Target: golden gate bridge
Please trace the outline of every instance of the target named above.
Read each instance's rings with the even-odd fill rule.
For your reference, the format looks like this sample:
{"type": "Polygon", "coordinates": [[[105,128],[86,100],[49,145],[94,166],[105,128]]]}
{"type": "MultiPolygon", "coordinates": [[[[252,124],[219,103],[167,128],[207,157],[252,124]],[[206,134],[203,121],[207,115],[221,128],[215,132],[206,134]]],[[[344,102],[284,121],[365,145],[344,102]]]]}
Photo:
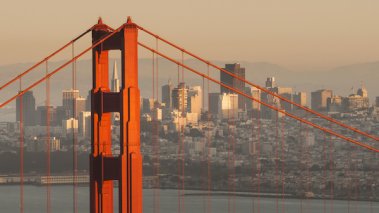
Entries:
{"type": "MultiPolygon", "coordinates": [[[[374,145],[379,141],[378,137],[363,131],[297,103],[214,64],[147,29],[133,22],[129,17],[126,23],[115,29],[103,23],[101,19],[93,26],[39,62],[1,86],[0,92],[12,85],[19,85],[19,92],[0,104],[1,109],[17,99],[20,99],[20,138],[20,212],[28,212],[24,206],[24,191],[23,187],[24,167],[24,133],[22,96],[28,91],[45,82],[46,106],[50,106],[50,90],[51,86],[50,79],[56,74],[71,65],[72,69],[72,88],[77,89],[76,68],[76,61],[92,50],[92,61],[91,122],[92,134],[91,138],[90,173],[90,212],[95,213],[104,213],[113,212],[114,190],[118,188],[118,212],[142,213],[142,182],[143,178],[142,169],[142,158],[140,148],[140,94],[138,82],[138,51],[140,47],[152,53],[153,87],[153,97],[158,99],[158,56],[176,65],[178,69],[178,82],[185,81],[184,72],[192,73],[202,79],[204,90],[206,87],[209,94],[209,83],[219,85],[248,100],[259,104],[294,120],[308,128],[324,132],[325,140],[323,151],[325,163],[333,156],[327,156],[328,148],[326,144],[327,140],[332,144],[332,138],[347,142],[360,149],[364,149],[371,153],[378,153],[379,149],[374,145]],[[311,119],[288,112],[277,106],[263,101],[241,90],[212,77],[210,70],[221,72],[248,85],[258,89],[274,98],[292,105],[305,113],[328,124],[319,124],[311,119]],[[113,50],[119,50],[121,54],[121,92],[111,92],[109,82],[109,52],[113,50]],[[112,144],[111,131],[112,113],[120,113],[120,153],[115,155],[111,150],[112,144]],[[54,70],[49,72],[48,63],[55,55],[72,47],[72,58],[54,70]],[[24,82],[27,74],[33,72],[38,66],[46,66],[46,72],[39,80],[26,85],[24,82]],[[77,54],[75,52],[75,43],[92,32],[92,45],[77,54]],[[206,71],[201,71],[185,64],[183,59],[185,55],[202,62],[206,66],[206,71]],[[181,53],[181,60],[167,54],[160,50],[159,43],[170,46],[181,53]],[[143,33],[155,39],[155,47],[150,46],[138,40],[138,33],[143,33]],[[345,135],[346,130],[357,136],[354,138],[345,135]],[[345,131],[334,131],[333,126],[345,131]],[[118,187],[114,187],[114,181],[118,183],[118,187]]],[[[276,212],[284,212],[283,200],[286,199],[283,156],[285,123],[277,115],[276,120],[276,127],[277,147],[275,151],[276,158],[275,165],[276,192],[279,196],[276,205],[276,212]]],[[[236,189],[235,174],[235,130],[228,128],[229,137],[227,146],[228,150],[227,168],[229,172],[228,183],[228,212],[236,212],[234,193],[236,189]]],[[[184,128],[179,128],[178,133],[178,189],[177,212],[186,212],[184,205],[185,175],[184,136],[184,128]]],[[[209,151],[212,143],[210,137],[206,136],[204,160],[204,188],[206,192],[204,198],[204,212],[212,212],[211,198],[212,194],[212,167],[209,151]]],[[[152,125],[152,139],[155,182],[154,199],[154,212],[159,212],[159,122],[153,118],[152,125]]],[[[77,212],[77,162],[77,152],[78,140],[76,134],[73,130],[73,212],[77,212]]],[[[266,212],[259,205],[260,196],[264,196],[259,180],[261,167],[257,167],[256,171],[252,170],[252,176],[258,177],[257,182],[252,181],[251,191],[257,195],[252,202],[259,207],[253,207],[252,212],[266,212]]],[[[52,212],[51,199],[51,185],[47,177],[46,196],[46,212],[52,212]]],[[[50,143],[47,138],[46,147],[46,176],[51,177],[50,152],[50,143]]],[[[50,113],[47,107],[46,116],[46,133],[48,139],[50,132],[50,113]]],[[[329,178],[325,168],[324,174],[325,182],[333,178],[332,164],[329,169],[329,178]]],[[[234,115],[228,121],[228,127],[235,125],[234,115]]],[[[333,201],[333,188],[329,192],[323,191],[333,201]]],[[[212,122],[208,111],[205,116],[208,123],[212,122]]],[[[257,129],[261,128],[260,119],[256,119],[257,129]]],[[[300,212],[310,212],[305,207],[301,206],[300,212]]],[[[303,149],[303,155],[309,155],[309,150],[303,149]]],[[[328,211],[325,203],[322,212],[328,211]]],[[[252,134],[260,134],[252,128],[252,134]]],[[[334,211],[331,205],[330,212],[334,211]]]]}

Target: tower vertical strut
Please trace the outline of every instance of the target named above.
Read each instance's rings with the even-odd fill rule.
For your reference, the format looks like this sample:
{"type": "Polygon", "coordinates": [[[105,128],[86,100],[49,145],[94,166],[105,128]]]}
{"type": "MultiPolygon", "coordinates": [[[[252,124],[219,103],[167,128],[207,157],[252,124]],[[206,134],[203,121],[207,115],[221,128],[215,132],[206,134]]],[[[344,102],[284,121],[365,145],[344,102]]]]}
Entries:
{"type": "Polygon", "coordinates": [[[115,33],[113,29],[103,23],[100,17],[97,25],[93,26],[92,35],[93,43],[95,43],[104,36],[114,33],[110,38],[105,41],[100,45],[93,49],[93,88],[91,92],[92,99],[91,110],[92,137],[90,163],[90,213],[108,213],[113,212],[113,181],[118,181],[119,213],[142,213],[142,160],[140,152],[140,94],[138,86],[138,63],[137,40],[138,32],[137,27],[128,16],[127,22],[121,30],[115,33]],[[120,92],[111,92],[109,84],[109,71],[108,73],[109,61],[108,54],[109,50],[121,50],[121,66],[122,84],[120,92]],[[120,154],[116,155],[112,153],[111,130],[111,114],[114,112],[120,112],[120,154]]]}

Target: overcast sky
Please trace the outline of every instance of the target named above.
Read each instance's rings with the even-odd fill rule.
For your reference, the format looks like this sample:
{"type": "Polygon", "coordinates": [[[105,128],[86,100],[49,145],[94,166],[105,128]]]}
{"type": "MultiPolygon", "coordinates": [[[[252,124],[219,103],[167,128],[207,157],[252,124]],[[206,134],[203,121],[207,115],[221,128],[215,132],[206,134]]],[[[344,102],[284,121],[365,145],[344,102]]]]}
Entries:
{"type": "Polygon", "coordinates": [[[177,0],[130,1],[66,0],[62,1],[50,0],[34,0],[32,1],[3,1],[0,10],[0,39],[1,55],[0,65],[24,62],[34,62],[44,57],[55,49],[94,24],[99,16],[103,17],[104,22],[116,27],[125,22],[128,15],[132,16],[135,22],[211,60],[246,61],[262,61],[275,63],[296,71],[324,69],[342,65],[364,62],[377,61],[379,57],[379,0],[189,0],[185,1],[177,0]]]}

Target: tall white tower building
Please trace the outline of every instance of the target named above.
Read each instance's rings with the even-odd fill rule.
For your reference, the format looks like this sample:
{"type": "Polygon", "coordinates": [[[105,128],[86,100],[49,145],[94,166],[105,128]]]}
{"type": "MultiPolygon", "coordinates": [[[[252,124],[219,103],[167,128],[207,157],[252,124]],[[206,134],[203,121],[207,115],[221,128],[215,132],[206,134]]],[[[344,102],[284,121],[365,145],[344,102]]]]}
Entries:
{"type": "MultiPolygon", "coordinates": [[[[117,63],[115,59],[114,63],[112,79],[111,84],[111,91],[114,92],[120,92],[120,82],[118,78],[118,74],[117,63]]],[[[120,114],[118,112],[114,112],[116,113],[113,113],[113,123],[119,123],[120,119],[120,114]]]]}
{"type": "Polygon", "coordinates": [[[114,60],[113,75],[111,85],[111,91],[114,92],[119,92],[120,90],[120,82],[118,76],[117,62],[115,61],[114,60]]]}

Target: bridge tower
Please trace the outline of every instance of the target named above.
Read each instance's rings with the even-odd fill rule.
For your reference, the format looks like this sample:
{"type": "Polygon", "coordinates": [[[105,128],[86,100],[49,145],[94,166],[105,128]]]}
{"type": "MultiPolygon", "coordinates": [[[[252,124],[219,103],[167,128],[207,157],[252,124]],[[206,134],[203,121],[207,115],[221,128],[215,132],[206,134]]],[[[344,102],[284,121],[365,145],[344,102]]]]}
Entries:
{"type": "MultiPolygon", "coordinates": [[[[118,181],[119,213],[142,213],[142,158],[140,152],[140,94],[138,84],[138,53],[137,42],[138,32],[137,25],[133,23],[130,17],[128,17],[127,23],[123,25],[122,29],[93,50],[92,61],[93,59],[93,87],[91,93],[92,97],[91,110],[92,118],[91,122],[92,128],[92,134],[90,164],[90,213],[113,213],[113,181],[118,181]],[[109,84],[109,61],[108,52],[111,50],[121,50],[121,87],[120,92],[111,92],[109,84]],[[113,112],[120,112],[120,154],[116,155],[112,153],[111,129],[112,117],[113,112]]],[[[92,28],[92,44],[115,30],[103,23],[100,17],[97,25],[92,28]]]]}

